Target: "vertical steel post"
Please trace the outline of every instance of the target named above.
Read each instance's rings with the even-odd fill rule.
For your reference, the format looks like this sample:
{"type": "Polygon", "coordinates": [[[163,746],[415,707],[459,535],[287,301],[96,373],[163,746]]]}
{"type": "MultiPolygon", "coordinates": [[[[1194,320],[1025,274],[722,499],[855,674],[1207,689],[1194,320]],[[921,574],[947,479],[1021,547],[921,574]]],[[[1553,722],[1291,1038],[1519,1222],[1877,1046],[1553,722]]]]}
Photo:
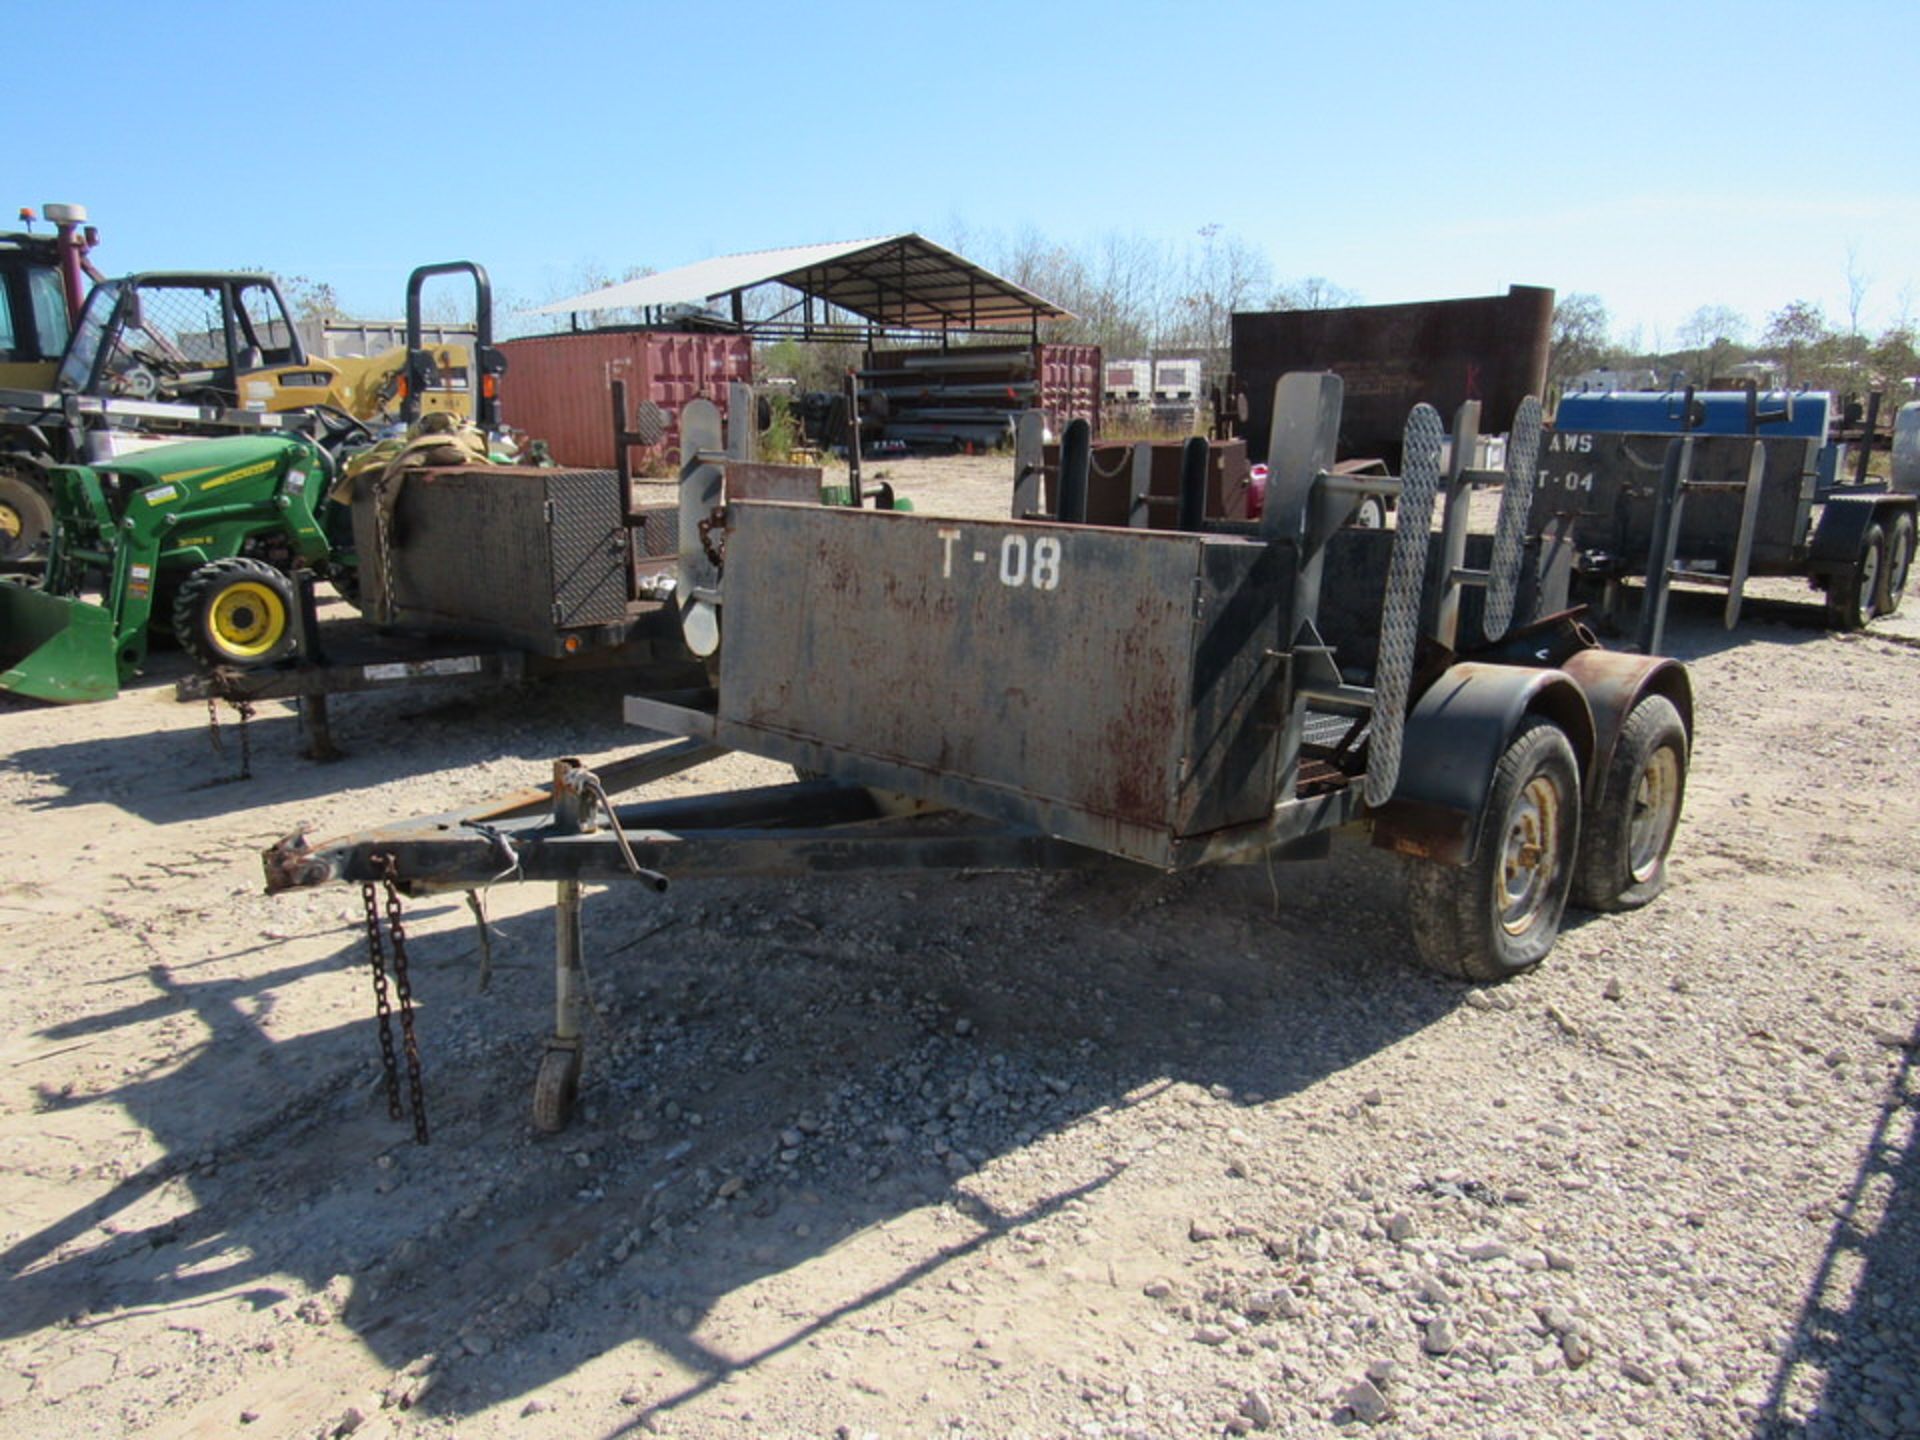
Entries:
{"type": "Polygon", "coordinates": [[[1668,443],[1651,539],[1650,556],[1636,640],[1637,648],[1645,655],[1658,654],[1662,641],[1686,481],[1691,464],[1693,437],[1689,434],[1668,443]]]}
{"type": "Polygon", "coordinates": [[[862,504],[861,444],[861,430],[858,400],[858,375],[850,369],[845,376],[844,390],[847,438],[847,455],[849,467],[849,504],[858,507],[862,504]]]}
{"type": "Polygon", "coordinates": [[[1284,720],[1276,750],[1276,798],[1282,802],[1294,800],[1298,786],[1300,752],[1305,728],[1306,699],[1300,689],[1299,676],[1305,648],[1320,644],[1316,624],[1324,566],[1325,535],[1315,534],[1313,503],[1321,474],[1334,463],[1343,397],[1341,377],[1330,373],[1299,372],[1283,376],[1276,384],[1269,453],[1269,480],[1261,534],[1271,543],[1291,544],[1299,557],[1285,643],[1288,653],[1284,720]]]}
{"type": "MultiPolygon", "coordinates": [[[[583,888],[579,881],[565,880],[557,883],[555,911],[555,1011],[554,1046],[576,1048],[580,1036],[584,979],[581,917],[583,888]]],[[[589,828],[594,817],[594,798],[580,783],[582,772],[578,758],[563,758],[554,761],[551,812],[553,827],[562,833],[579,834],[589,828]]]]}
{"type": "Polygon", "coordinates": [[[1881,391],[1872,391],[1868,397],[1859,454],[1857,461],[1855,482],[1858,486],[1867,484],[1869,466],[1882,398],[1881,391]]]}
{"type": "Polygon", "coordinates": [[[617,378],[610,383],[616,470],[624,503],[631,512],[631,484],[632,476],[629,451],[627,396],[625,380],[617,378]]]}
{"type": "Polygon", "coordinates": [[[1201,530],[1205,517],[1210,449],[1205,438],[1193,436],[1188,438],[1182,450],[1181,459],[1178,517],[1175,528],[1190,533],[1201,530]]]}
{"type": "Polygon", "coordinates": [[[1471,485],[1464,479],[1478,448],[1479,401],[1462,401],[1455,414],[1451,461],[1445,477],[1441,577],[1426,633],[1450,651],[1458,648],[1459,619],[1463,588],[1457,574],[1465,565],[1471,510],[1471,485]]]}
{"type": "Polygon", "coordinates": [[[554,1041],[563,1044],[577,1044],[582,1030],[582,993],[584,982],[582,926],[582,887],[579,881],[560,881],[556,888],[555,919],[555,1006],[554,1041]]]}
{"type": "Polygon", "coordinates": [[[1150,496],[1154,446],[1151,441],[1139,441],[1134,445],[1131,456],[1130,477],[1130,493],[1127,524],[1132,528],[1150,528],[1152,524],[1150,496]]]}
{"type": "Polygon", "coordinates": [[[1020,414],[1015,426],[1015,473],[1010,518],[1020,520],[1039,515],[1043,510],[1044,446],[1045,415],[1035,409],[1020,414]]]}
{"type": "Polygon", "coordinates": [[[1057,517],[1063,523],[1086,524],[1089,476],[1091,460],[1091,435],[1089,423],[1082,417],[1068,422],[1062,437],[1059,463],[1057,517]]]}
{"type": "Polygon", "coordinates": [[[727,388],[727,409],[725,429],[725,447],[729,460],[750,464],[756,457],[756,425],[755,406],[751,387],[741,382],[731,381],[727,388]]]}

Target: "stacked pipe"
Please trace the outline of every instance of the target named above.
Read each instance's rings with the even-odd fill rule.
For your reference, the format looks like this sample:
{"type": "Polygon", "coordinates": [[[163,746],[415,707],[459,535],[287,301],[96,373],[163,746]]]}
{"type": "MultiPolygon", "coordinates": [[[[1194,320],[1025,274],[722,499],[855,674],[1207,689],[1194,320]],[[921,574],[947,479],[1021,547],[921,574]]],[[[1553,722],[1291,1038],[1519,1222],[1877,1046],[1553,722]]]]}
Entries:
{"type": "Polygon", "coordinates": [[[870,367],[859,372],[861,408],[871,433],[882,439],[925,449],[984,450],[1010,443],[1016,417],[1025,410],[1043,409],[1056,430],[1076,416],[1094,420],[1099,368],[1097,348],[1023,345],[875,352],[870,367]],[[1057,393],[1061,387],[1046,384],[1048,372],[1058,370],[1061,352],[1092,351],[1088,397],[1057,393]]]}

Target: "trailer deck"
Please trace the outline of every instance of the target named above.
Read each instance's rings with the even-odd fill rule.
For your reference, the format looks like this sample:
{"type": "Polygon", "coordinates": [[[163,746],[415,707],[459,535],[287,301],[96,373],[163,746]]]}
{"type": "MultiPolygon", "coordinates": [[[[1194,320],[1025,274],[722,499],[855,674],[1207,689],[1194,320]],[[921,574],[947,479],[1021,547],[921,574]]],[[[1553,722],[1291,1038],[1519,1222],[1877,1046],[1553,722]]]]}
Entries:
{"type": "Polygon", "coordinates": [[[1522,541],[1540,436],[1538,402],[1521,406],[1505,472],[1470,471],[1479,407],[1461,406],[1445,471],[1441,417],[1423,405],[1409,417],[1400,477],[1357,477],[1332,468],[1342,397],[1337,376],[1289,375],[1277,387],[1268,504],[1259,525],[1200,522],[1205,442],[1186,468],[1185,530],[1086,525],[1086,435],[1064,437],[1057,514],[1035,515],[1031,467],[1018,464],[1009,521],[963,521],[730,495],[717,418],[691,405],[682,426],[702,438],[683,468],[674,609],[714,682],[690,693],[627,698],[627,719],[675,740],[635,758],[621,779],[659,778],[733,748],[789,763],[804,777],[792,785],[617,807],[607,777],[558,760],[550,789],[510,805],[386,826],[318,845],[290,835],[265,857],[270,890],[349,881],[399,894],[531,879],[556,883],[556,1025],[536,1088],[536,1121],[561,1126],[580,1075],[581,882],[630,877],[662,889],[676,876],[1121,866],[1161,871],[1318,852],[1333,829],[1362,822],[1376,844],[1410,857],[1409,897],[1420,960],[1458,978],[1496,981],[1532,968],[1551,950],[1567,900],[1624,909],[1657,895],[1679,813],[1693,715],[1685,670],[1670,659],[1605,654],[1568,615],[1514,614],[1524,569],[1539,559],[1522,541]],[[1357,583],[1337,557],[1342,533],[1390,547],[1364,665],[1348,664],[1319,627],[1323,595],[1357,583]],[[1503,502],[1486,569],[1467,567],[1469,498],[1477,486],[1499,486],[1503,502]],[[1390,534],[1343,530],[1357,505],[1379,494],[1396,497],[1401,521],[1390,534]],[[1473,635],[1461,619],[1468,590],[1482,593],[1473,635]]]}

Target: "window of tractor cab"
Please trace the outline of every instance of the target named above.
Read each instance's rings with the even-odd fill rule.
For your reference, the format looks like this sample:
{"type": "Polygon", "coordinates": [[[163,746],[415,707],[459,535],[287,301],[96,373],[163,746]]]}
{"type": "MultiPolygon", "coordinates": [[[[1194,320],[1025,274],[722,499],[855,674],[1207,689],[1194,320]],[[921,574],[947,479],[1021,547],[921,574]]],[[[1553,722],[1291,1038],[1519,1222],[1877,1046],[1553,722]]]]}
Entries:
{"type": "Polygon", "coordinates": [[[49,266],[31,267],[27,273],[30,300],[41,358],[50,360],[61,356],[69,339],[70,327],[63,282],[56,268],[49,266]]]}
{"type": "Polygon", "coordinates": [[[75,337],[63,360],[58,373],[57,387],[64,392],[84,393],[91,383],[96,360],[111,317],[123,287],[122,281],[108,281],[96,285],[88,297],[75,330],[75,337]]]}
{"type": "Polygon", "coordinates": [[[243,284],[237,290],[241,326],[240,345],[258,350],[260,364],[268,366],[295,363],[298,358],[294,337],[278,295],[272,288],[262,284],[243,284]]]}
{"type": "Polygon", "coordinates": [[[0,360],[13,360],[19,358],[15,353],[18,347],[11,300],[4,277],[0,275],[0,360]]]}

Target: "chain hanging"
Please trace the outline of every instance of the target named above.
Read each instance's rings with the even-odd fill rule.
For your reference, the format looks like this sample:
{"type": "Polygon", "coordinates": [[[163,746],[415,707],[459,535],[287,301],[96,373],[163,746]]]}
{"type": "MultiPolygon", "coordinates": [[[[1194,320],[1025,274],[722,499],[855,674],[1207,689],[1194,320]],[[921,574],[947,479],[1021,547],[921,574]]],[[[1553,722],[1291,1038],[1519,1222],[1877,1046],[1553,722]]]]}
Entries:
{"type": "Polygon", "coordinates": [[[375,881],[362,881],[361,891],[365,916],[365,929],[375,1002],[378,1033],[390,1119],[402,1119],[402,1112],[396,1053],[392,1033],[391,1014],[384,948],[375,881]]]}
{"type": "Polygon", "coordinates": [[[392,990],[399,1003],[402,1046],[406,1062],[408,1096],[417,1144],[428,1144],[429,1132],[426,1118],[420,1054],[415,1031],[410,978],[396,862],[391,853],[371,857],[381,872],[381,881],[365,880],[361,886],[367,943],[389,1115],[394,1120],[403,1119],[398,1058],[393,1036],[386,961],[388,939],[391,943],[393,978],[392,990]],[[386,934],[382,936],[380,888],[384,887],[386,934]]]}
{"type": "Polygon", "coordinates": [[[395,993],[399,1002],[403,1045],[416,1143],[428,1144],[429,1134],[425,1111],[421,1060],[415,1032],[408,958],[400,897],[397,885],[397,866],[393,855],[384,856],[385,909],[392,948],[395,993]]]}
{"type": "MultiPolygon", "coordinates": [[[[247,722],[255,715],[255,708],[250,698],[233,699],[222,691],[217,690],[207,698],[210,743],[216,754],[225,755],[225,751],[218,710],[220,699],[225,698],[235,706],[239,720],[240,770],[235,779],[242,781],[251,779],[251,738],[247,722]]],[[[220,677],[216,671],[215,679],[217,685],[220,677]]]]}

